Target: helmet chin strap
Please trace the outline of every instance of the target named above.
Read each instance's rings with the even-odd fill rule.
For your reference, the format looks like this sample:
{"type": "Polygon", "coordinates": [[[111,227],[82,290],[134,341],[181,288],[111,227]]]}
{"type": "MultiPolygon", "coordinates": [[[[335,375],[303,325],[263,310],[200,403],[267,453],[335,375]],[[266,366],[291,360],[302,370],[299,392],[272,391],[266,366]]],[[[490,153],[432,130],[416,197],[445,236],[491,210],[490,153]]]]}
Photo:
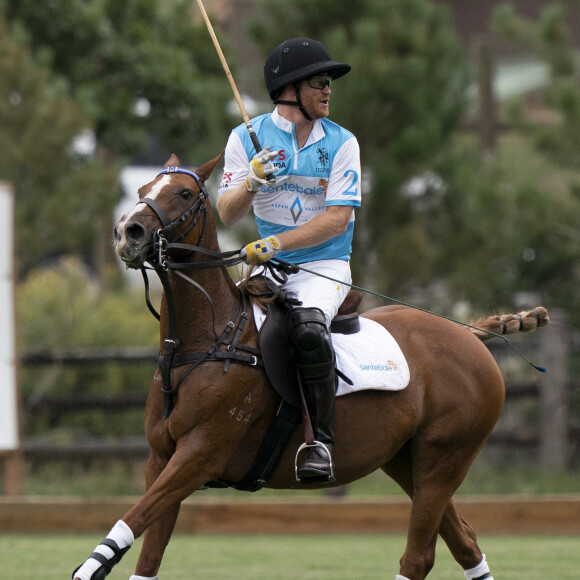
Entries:
{"type": "Polygon", "coordinates": [[[309,121],[313,121],[312,117],[308,114],[304,107],[301,99],[299,85],[296,81],[293,85],[295,91],[296,97],[296,101],[289,101],[277,99],[273,101],[275,103],[273,104],[282,105],[297,106],[305,118],[309,121]]]}

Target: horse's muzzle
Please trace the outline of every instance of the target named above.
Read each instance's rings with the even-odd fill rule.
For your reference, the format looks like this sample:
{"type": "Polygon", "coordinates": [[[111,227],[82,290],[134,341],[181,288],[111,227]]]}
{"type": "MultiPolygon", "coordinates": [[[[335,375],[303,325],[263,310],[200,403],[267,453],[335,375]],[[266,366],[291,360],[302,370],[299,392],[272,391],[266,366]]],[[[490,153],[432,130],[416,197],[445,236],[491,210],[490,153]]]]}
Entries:
{"type": "Polygon", "coordinates": [[[127,223],[122,220],[116,224],[114,231],[114,241],[117,253],[128,268],[139,269],[148,258],[152,250],[153,244],[144,227],[137,222],[133,221],[127,223]]]}

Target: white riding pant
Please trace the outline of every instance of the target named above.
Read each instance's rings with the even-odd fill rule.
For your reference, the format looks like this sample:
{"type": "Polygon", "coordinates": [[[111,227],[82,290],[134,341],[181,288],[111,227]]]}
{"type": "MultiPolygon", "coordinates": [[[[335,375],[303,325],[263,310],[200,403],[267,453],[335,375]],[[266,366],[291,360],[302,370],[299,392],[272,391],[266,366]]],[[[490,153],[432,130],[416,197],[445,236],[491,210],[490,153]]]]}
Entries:
{"type": "Polygon", "coordinates": [[[302,307],[307,308],[317,307],[323,311],[326,319],[327,328],[330,328],[330,324],[350,289],[351,277],[350,263],[344,260],[336,259],[308,262],[300,265],[309,271],[300,270],[294,274],[288,275],[288,280],[282,287],[286,290],[288,297],[296,299],[302,302],[302,307]],[[333,279],[333,281],[321,276],[326,276],[333,279]]]}

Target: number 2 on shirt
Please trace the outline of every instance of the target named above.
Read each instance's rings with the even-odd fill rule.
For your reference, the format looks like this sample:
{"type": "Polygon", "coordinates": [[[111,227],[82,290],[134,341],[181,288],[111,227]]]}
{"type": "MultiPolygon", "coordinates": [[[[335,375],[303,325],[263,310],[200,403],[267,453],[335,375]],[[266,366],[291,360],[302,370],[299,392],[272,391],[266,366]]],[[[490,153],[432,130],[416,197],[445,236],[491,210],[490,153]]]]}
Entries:
{"type": "Polygon", "coordinates": [[[351,182],[349,186],[341,195],[347,195],[358,196],[358,188],[354,185],[358,183],[358,173],[353,170],[349,170],[344,173],[344,178],[351,178],[351,182]]]}

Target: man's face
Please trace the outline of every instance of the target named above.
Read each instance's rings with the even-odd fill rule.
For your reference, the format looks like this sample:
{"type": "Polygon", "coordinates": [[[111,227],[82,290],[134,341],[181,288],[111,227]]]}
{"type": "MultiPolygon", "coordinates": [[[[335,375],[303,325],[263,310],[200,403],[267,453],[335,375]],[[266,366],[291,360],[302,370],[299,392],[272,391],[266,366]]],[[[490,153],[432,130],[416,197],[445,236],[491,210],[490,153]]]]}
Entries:
{"type": "Polygon", "coordinates": [[[329,101],[331,93],[330,84],[331,77],[327,74],[321,74],[300,82],[300,93],[303,106],[312,119],[326,118],[329,114],[329,101]]]}

